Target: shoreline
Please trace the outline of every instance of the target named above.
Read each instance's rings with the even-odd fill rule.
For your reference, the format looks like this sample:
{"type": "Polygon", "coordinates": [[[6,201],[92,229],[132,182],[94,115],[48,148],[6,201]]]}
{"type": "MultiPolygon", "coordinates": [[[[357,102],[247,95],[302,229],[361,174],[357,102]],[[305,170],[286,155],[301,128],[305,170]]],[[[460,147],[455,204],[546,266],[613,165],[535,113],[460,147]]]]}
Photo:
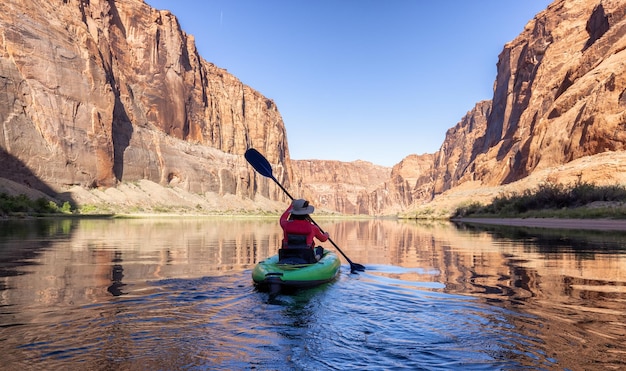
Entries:
{"type": "MultiPolygon", "coordinates": [[[[626,219],[573,219],[551,218],[501,218],[466,217],[462,218],[442,219],[451,222],[465,223],[470,224],[493,225],[533,228],[590,230],[601,231],[626,231],[626,219]]],[[[59,214],[31,215],[27,214],[11,215],[0,215],[0,221],[38,219],[108,219],[177,218],[234,218],[238,219],[257,218],[276,218],[279,214],[267,213],[252,214],[242,213],[171,213],[119,213],[97,214],[59,214]]],[[[315,215],[320,219],[330,219],[343,218],[349,216],[327,215],[315,215]]],[[[363,217],[367,219],[372,217],[363,217]]]]}
{"type": "Polygon", "coordinates": [[[450,221],[472,224],[502,225],[507,226],[525,227],[534,228],[562,229],[595,230],[616,231],[626,231],[626,219],[570,219],[548,218],[457,218],[450,221]]]}

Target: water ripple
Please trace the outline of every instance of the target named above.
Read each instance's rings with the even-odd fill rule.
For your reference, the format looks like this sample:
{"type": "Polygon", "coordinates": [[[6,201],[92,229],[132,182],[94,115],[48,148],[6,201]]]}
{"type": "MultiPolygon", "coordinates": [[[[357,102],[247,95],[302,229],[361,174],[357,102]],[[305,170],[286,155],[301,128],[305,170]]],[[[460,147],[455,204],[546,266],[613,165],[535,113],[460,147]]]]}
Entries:
{"type": "Polygon", "coordinates": [[[347,369],[390,370],[492,369],[550,368],[550,360],[538,351],[538,340],[517,333],[506,310],[491,306],[475,298],[441,292],[440,285],[405,281],[380,275],[386,269],[355,275],[343,267],[338,281],[320,287],[274,298],[254,290],[248,271],[228,275],[195,279],[169,279],[151,282],[145,287],[129,287],[128,294],[101,303],[91,304],[41,323],[37,330],[40,334],[28,333],[28,342],[18,346],[28,366],[44,365],[51,367],[80,363],[87,369],[152,369],[156,370],[251,369],[291,370],[318,369],[340,370],[347,369]]]}

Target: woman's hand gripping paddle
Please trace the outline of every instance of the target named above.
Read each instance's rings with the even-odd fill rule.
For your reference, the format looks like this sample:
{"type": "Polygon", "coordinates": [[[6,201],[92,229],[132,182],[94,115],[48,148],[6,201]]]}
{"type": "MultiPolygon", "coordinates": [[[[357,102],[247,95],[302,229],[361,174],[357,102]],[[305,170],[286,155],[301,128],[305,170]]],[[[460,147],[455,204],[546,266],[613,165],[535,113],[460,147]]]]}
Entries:
{"type": "MultiPolygon", "coordinates": [[[[266,158],[255,149],[250,147],[245,153],[245,158],[258,173],[273,180],[285,193],[292,201],[294,199],[273,175],[272,167],[266,158]]],[[[343,256],[347,260],[350,265],[351,272],[354,273],[357,271],[364,271],[365,267],[360,264],[352,262],[341,250],[329,236],[328,240],[343,256]]],[[[320,229],[321,233],[325,233],[313,219],[309,215],[309,220],[320,229]]]]}

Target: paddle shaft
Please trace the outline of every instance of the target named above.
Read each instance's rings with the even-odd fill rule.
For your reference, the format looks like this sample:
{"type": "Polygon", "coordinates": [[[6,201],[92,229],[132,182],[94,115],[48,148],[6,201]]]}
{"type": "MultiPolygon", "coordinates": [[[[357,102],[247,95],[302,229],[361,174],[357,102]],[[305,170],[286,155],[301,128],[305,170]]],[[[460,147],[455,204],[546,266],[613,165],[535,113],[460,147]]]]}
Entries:
{"type": "MultiPolygon", "coordinates": [[[[251,148],[246,151],[245,156],[246,160],[263,176],[271,178],[293,202],[294,198],[290,194],[274,176],[271,166],[265,157],[253,148],[251,148]]],[[[328,241],[337,249],[348,262],[350,265],[352,273],[357,270],[364,271],[365,267],[363,265],[352,262],[330,237],[328,237],[328,241]]],[[[315,226],[319,228],[322,233],[326,233],[309,215],[308,218],[315,226]]]]}

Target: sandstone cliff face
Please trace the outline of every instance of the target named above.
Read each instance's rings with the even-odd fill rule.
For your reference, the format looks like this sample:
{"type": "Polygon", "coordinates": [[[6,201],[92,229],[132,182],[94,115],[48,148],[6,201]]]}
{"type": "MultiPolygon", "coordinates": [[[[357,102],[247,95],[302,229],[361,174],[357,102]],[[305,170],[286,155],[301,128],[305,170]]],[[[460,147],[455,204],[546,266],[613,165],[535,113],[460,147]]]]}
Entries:
{"type": "MultiPolygon", "coordinates": [[[[257,176],[241,156],[248,147],[257,147],[276,167],[275,176],[287,183],[291,177],[284,124],[275,104],[225,71],[201,59],[195,47],[193,37],[184,33],[175,17],[167,11],[154,10],[141,0],[92,1],[68,0],[8,0],[0,3],[0,143],[3,164],[20,164],[51,186],[61,188],[77,185],[88,187],[111,187],[123,181],[148,180],[164,185],[176,186],[195,193],[211,192],[251,197],[256,194],[274,198],[285,197],[272,183],[257,176]]],[[[20,166],[15,165],[12,172],[2,167],[0,176],[21,181],[20,166]]]]}
{"type": "Polygon", "coordinates": [[[485,135],[492,106],[491,101],[484,101],[478,103],[457,125],[447,131],[444,142],[435,156],[433,168],[434,170],[432,195],[439,194],[446,190],[454,187],[465,181],[473,181],[477,175],[474,166],[474,160],[484,146],[485,135]]]}
{"type": "Polygon", "coordinates": [[[578,0],[557,0],[527,24],[524,30],[517,38],[506,45],[499,57],[497,76],[492,101],[478,103],[456,126],[449,130],[439,151],[434,155],[430,182],[421,185],[431,191],[421,192],[413,207],[437,197],[450,197],[451,193],[465,194],[465,200],[474,197],[467,191],[491,189],[492,197],[504,190],[501,186],[521,182],[529,189],[541,181],[564,182],[572,181],[571,172],[578,172],[575,180],[609,184],[620,183],[622,176],[609,167],[626,147],[626,13],[626,1],[578,0]],[[568,167],[566,172],[562,166],[569,163],[581,164],[578,170],[568,167]],[[572,162],[583,157],[592,159],[584,162],[572,162]],[[597,162],[594,167],[587,166],[594,158],[597,162]],[[533,179],[536,183],[527,183],[526,179],[533,179]],[[613,152],[614,156],[600,155],[613,152]],[[530,176],[543,173],[543,177],[530,176]]]}
{"type": "Polygon", "coordinates": [[[561,0],[555,2],[546,10],[529,23],[522,34],[506,46],[500,56],[492,110],[489,116],[481,157],[475,160],[478,171],[492,166],[495,159],[500,165],[496,171],[488,171],[483,180],[487,184],[507,183],[518,180],[539,169],[560,165],[581,157],[609,151],[624,151],[626,117],[624,95],[626,88],[626,1],[581,1],[561,0]]]}
{"type": "Polygon", "coordinates": [[[434,158],[436,154],[424,154],[420,155],[411,155],[405,158],[399,163],[392,168],[391,178],[386,184],[384,189],[378,189],[375,194],[380,201],[377,202],[378,208],[371,210],[371,214],[383,214],[396,213],[401,211],[409,205],[414,203],[419,203],[432,198],[432,185],[434,181],[433,175],[434,169],[434,158]]]}
{"type": "Polygon", "coordinates": [[[390,178],[391,169],[363,161],[347,162],[315,160],[292,160],[293,172],[295,177],[292,185],[293,197],[307,199],[318,208],[348,214],[369,214],[374,215],[378,207],[373,203],[378,200],[372,197],[372,193],[390,178]]]}

